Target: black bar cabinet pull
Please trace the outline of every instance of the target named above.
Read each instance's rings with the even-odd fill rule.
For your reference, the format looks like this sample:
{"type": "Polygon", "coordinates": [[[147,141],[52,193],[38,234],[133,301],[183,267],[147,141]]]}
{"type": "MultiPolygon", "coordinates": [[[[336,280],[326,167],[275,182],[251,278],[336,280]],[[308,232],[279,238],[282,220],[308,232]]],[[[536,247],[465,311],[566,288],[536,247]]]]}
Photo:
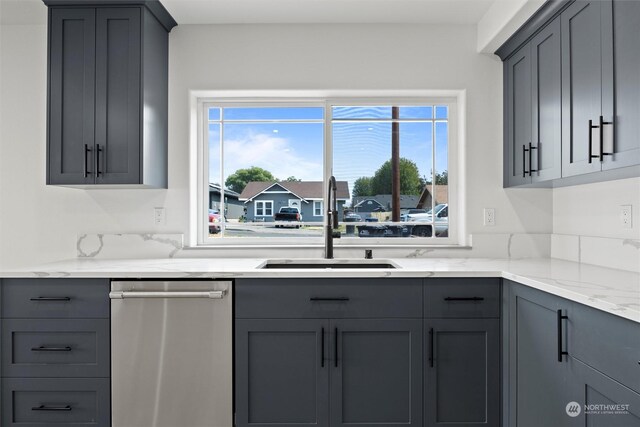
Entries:
{"type": "Polygon", "coordinates": [[[475,297],[445,297],[444,300],[447,301],[483,301],[484,299],[484,297],[477,297],[473,296],[475,297]]]}
{"type": "Polygon", "coordinates": [[[562,320],[568,319],[568,316],[562,314],[562,310],[558,309],[557,312],[557,340],[558,362],[562,362],[562,355],[568,355],[568,351],[563,351],[562,346],[562,320]]]}
{"type": "Polygon", "coordinates": [[[33,411],[71,411],[72,409],[73,408],[69,405],[61,406],[53,406],[39,405],[41,406],[33,407],[30,409],[33,411]]]}
{"type": "MultiPolygon", "coordinates": [[[[597,155],[593,155],[592,152],[592,147],[593,143],[592,138],[592,129],[598,128],[600,126],[594,125],[593,126],[593,121],[589,120],[588,141],[588,163],[592,163],[592,159],[594,158],[598,158],[601,156],[597,155]]],[[[602,136],[601,139],[602,141],[602,136]]]]}
{"type": "Polygon", "coordinates": [[[526,170],[526,154],[529,150],[527,149],[525,144],[523,144],[522,164],[523,166],[523,173],[522,177],[524,178],[529,171],[526,170]]]}
{"type": "Polygon", "coordinates": [[[39,346],[41,347],[37,347],[31,348],[31,351],[38,352],[68,352],[72,350],[72,348],[68,346],[62,347],[55,347],[39,346]]]}
{"type": "Polygon", "coordinates": [[[85,178],[88,177],[88,176],[90,172],[88,169],[88,153],[92,151],[91,150],[87,144],[84,144],[84,159],[83,174],[85,178]]]}
{"type": "Polygon", "coordinates": [[[69,297],[34,297],[29,299],[32,301],[69,301],[72,299],[69,297]]]}
{"type": "Polygon", "coordinates": [[[325,360],[324,359],[324,350],[325,346],[324,335],[324,328],[321,328],[321,367],[324,367],[325,360]]]}
{"type": "Polygon", "coordinates": [[[349,301],[349,298],[347,297],[310,297],[310,301],[349,301]]]}
{"type": "Polygon", "coordinates": [[[532,166],[532,156],[533,150],[537,150],[538,148],[539,147],[534,147],[530,141],[529,144],[529,151],[528,149],[529,155],[529,176],[533,176],[532,175],[533,172],[537,172],[539,170],[534,170],[532,166]]]}
{"type": "Polygon", "coordinates": [[[96,143],[96,176],[100,176],[101,175],[100,164],[100,154],[103,150],[98,143],[97,145],[96,143]]]}
{"type": "Polygon", "coordinates": [[[609,156],[614,154],[612,153],[605,153],[604,150],[604,126],[607,125],[611,125],[614,123],[610,122],[605,122],[602,115],[600,115],[599,118],[599,126],[600,148],[600,152],[599,159],[602,163],[604,156],[609,156]]]}
{"type": "Polygon", "coordinates": [[[430,345],[429,360],[428,358],[430,367],[434,367],[434,332],[433,328],[430,328],[429,333],[430,345]]]}

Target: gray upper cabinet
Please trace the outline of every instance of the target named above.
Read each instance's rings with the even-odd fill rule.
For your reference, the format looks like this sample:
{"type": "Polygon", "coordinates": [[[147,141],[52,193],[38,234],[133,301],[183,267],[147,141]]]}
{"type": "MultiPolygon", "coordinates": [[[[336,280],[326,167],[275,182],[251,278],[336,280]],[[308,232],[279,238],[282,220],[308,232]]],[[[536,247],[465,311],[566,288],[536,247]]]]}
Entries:
{"type": "Polygon", "coordinates": [[[517,52],[506,62],[507,74],[507,125],[508,133],[506,149],[506,165],[508,169],[505,175],[507,186],[521,185],[532,182],[528,167],[529,156],[528,151],[532,141],[532,124],[531,57],[530,45],[527,44],[517,52]]]}
{"type": "Polygon", "coordinates": [[[612,156],[605,157],[602,165],[603,169],[608,169],[636,165],[640,164],[640,29],[638,25],[640,21],[640,1],[614,1],[612,5],[613,21],[614,89],[614,102],[615,116],[613,128],[614,136],[614,143],[611,150],[612,156]]]}
{"type": "Polygon", "coordinates": [[[563,176],[572,176],[601,170],[601,164],[598,153],[606,149],[603,139],[608,133],[604,126],[611,127],[613,112],[610,70],[612,66],[611,48],[606,45],[606,34],[611,32],[611,21],[605,18],[611,14],[611,0],[601,1],[576,1],[561,14],[563,61],[562,67],[563,89],[563,165],[562,172],[563,176]],[[601,130],[600,126],[600,116],[604,117],[601,130]]]}
{"type": "Polygon", "coordinates": [[[561,69],[561,43],[560,20],[556,18],[531,40],[532,84],[532,138],[533,144],[530,152],[531,158],[529,165],[533,182],[547,181],[561,177],[561,146],[562,138],[561,115],[562,100],[561,69]]]}
{"type": "Polygon", "coordinates": [[[90,184],[94,182],[92,170],[92,151],[94,146],[95,64],[95,9],[87,8],[77,9],[52,9],[49,15],[49,58],[48,165],[47,184],[90,184]]]}
{"type": "Polygon", "coordinates": [[[123,1],[114,6],[74,1],[44,0],[49,7],[48,159],[47,183],[53,185],[86,186],[95,185],[128,185],[167,188],[167,145],[168,33],[176,23],[158,2],[123,1]]]}
{"type": "Polygon", "coordinates": [[[547,2],[496,52],[504,61],[505,99],[504,183],[506,187],[530,184],[549,185],[567,185],[637,176],[640,172],[640,62],[640,32],[637,24],[640,20],[640,2],[621,0],[565,0],[547,2]],[[531,113],[531,132],[527,125],[531,113]]]}
{"type": "Polygon", "coordinates": [[[528,43],[523,46],[505,62],[506,72],[506,104],[507,135],[505,139],[505,186],[514,186],[556,179],[561,177],[561,52],[560,23],[558,18],[549,24],[528,43]]]}

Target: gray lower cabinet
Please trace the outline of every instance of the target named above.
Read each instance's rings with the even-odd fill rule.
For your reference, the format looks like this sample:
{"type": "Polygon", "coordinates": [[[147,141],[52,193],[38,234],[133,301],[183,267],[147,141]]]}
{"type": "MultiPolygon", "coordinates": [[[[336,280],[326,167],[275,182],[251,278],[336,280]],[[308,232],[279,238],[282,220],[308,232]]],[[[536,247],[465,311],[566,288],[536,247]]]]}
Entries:
{"type": "Polygon", "coordinates": [[[76,186],[125,184],[167,188],[168,44],[168,33],[176,23],[158,2],[98,2],[43,0],[49,7],[49,53],[47,152],[47,184],[76,186]]]}
{"type": "Polygon", "coordinates": [[[425,356],[425,419],[424,426],[431,427],[442,426],[461,427],[500,426],[500,364],[499,345],[500,319],[429,319],[424,322],[425,356]]]}
{"type": "Polygon", "coordinates": [[[575,425],[565,413],[567,403],[571,401],[571,395],[568,386],[569,371],[567,363],[562,362],[567,358],[562,354],[559,361],[559,352],[563,351],[558,340],[558,310],[562,310],[565,315],[567,307],[559,298],[508,282],[509,287],[505,287],[505,296],[509,302],[507,339],[508,351],[508,378],[509,426],[528,427],[552,426],[559,427],[575,425]]]}
{"type": "Polygon", "coordinates": [[[564,426],[640,427],[640,394],[637,389],[640,372],[638,365],[640,354],[639,328],[637,324],[600,311],[505,280],[504,296],[508,303],[508,320],[504,326],[507,365],[504,370],[508,392],[506,396],[508,425],[520,427],[564,426]]]}
{"type": "Polygon", "coordinates": [[[330,321],[330,331],[335,335],[331,345],[330,388],[330,412],[331,426],[375,426],[382,427],[403,426],[418,427],[422,426],[422,327],[420,319],[346,319],[330,321]]]}
{"type": "Polygon", "coordinates": [[[570,398],[572,403],[567,403],[567,415],[571,415],[573,425],[595,427],[640,427],[640,394],[634,391],[587,365],[570,357],[571,382],[570,398]],[[571,406],[576,407],[575,403],[578,404],[579,411],[568,409],[571,406]]]}
{"type": "Polygon", "coordinates": [[[321,319],[237,319],[235,325],[235,358],[236,426],[288,426],[292,427],[313,426],[329,426],[329,408],[328,395],[330,362],[329,357],[329,321],[321,319]]]}
{"type": "Polygon", "coordinates": [[[1,324],[0,355],[1,376],[0,381],[2,391],[0,420],[3,427],[36,427],[80,425],[102,427],[110,427],[110,354],[109,281],[105,279],[66,279],[3,279],[0,284],[0,312],[1,324]]]}

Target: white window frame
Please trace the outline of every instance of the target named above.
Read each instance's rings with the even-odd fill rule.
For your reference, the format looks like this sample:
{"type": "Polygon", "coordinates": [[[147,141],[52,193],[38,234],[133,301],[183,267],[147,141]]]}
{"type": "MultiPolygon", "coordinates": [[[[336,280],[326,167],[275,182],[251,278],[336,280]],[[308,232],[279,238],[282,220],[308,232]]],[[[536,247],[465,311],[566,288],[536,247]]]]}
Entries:
{"type": "Polygon", "coordinates": [[[324,201],[322,200],[313,200],[313,216],[316,217],[322,217],[323,215],[323,211],[324,201]],[[320,214],[318,216],[316,213],[316,204],[318,204],[320,205],[319,210],[320,210],[320,214]]]}
{"type": "Polygon", "coordinates": [[[273,211],[274,201],[272,200],[255,200],[253,201],[254,207],[254,217],[272,217],[273,215],[273,211]],[[259,202],[262,206],[263,214],[260,215],[256,212],[258,212],[258,206],[259,202]],[[266,214],[267,206],[266,208],[267,203],[271,205],[270,210],[271,210],[271,214],[266,214]]]}
{"type": "MultiPolygon", "coordinates": [[[[389,93],[384,96],[368,95],[367,91],[349,91],[349,97],[341,92],[289,91],[261,91],[253,92],[237,91],[191,91],[191,153],[190,158],[191,182],[190,203],[191,209],[188,246],[269,247],[323,247],[323,237],[277,238],[209,238],[205,226],[209,222],[205,207],[208,203],[208,195],[205,191],[208,187],[208,123],[204,115],[209,106],[232,107],[288,107],[324,107],[324,150],[323,169],[324,177],[323,196],[327,191],[327,177],[331,176],[333,159],[331,107],[343,105],[360,106],[398,105],[404,106],[448,105],[448,148],[449,236],[434,238],[364,238],[344,236],[335,242],[336,247],[414,247],[418,248],[433,247],[458,247],[467,245],[469,238],[466,233],[465,194],[462,184],[465,180],[465,124],[466,90],[436,91],[415,90],[411,91],[375,91],[389,93]]],[[[221,147],[221,171],[223,168],[224,147],[221,147]]]]}

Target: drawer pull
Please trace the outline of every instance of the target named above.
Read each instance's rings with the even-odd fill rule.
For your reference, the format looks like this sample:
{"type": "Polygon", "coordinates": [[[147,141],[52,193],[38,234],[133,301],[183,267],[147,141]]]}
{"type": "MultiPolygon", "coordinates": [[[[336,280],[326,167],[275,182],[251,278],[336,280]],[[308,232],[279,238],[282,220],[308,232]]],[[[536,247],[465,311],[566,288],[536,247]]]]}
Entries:
{"type": "Polygon", "coordinates": [[[430,367],[434,367],[434,329],[430,327],[429,334],[430,346],[429,355],[429,359],[428,357],[430,367]]]}
{"type": "Polygon", "coordinates": [[[557,313],[557,354],[558,362],[563,362],[563,356],[569,354],[568,352],[563,350],[562,340],[563,336],[563,332],[562,323],[563,320],[568,320],[568,316],[562,314],[562,310],[558,308],[557,313]]]}
{"type": "Polygon", "coordinates": [[[72,348],[68,346],[62,347],[53,347],[39,346],[41,347],[37,347],[31,348],[31,351],[36,352],[68,352],[72,350],[72,348]]]}
{"type": "Polygon", "coordinates": [[[31,301],[69,301],[72,299],[69,297],[33,297],[35,298],[30,298],[31,301]]]}
{"type": "Polygon", "coordinates": [[[310,297],[310,301],[348,301],[351,300],[347,297],[310,297]]]}
{"type": "Polygon", "coordinates": [[[73,408],[69,405],[63,406],[53,406],[40,405],[40,406],[31,408],[32,411],[71,411],[72,409],[73,408]]]}
{"type": "Polygon", "coordinates": [[[444,300],[447,301],[483,301],[484,299],[484,297],[445,297],[444,300]]]}

